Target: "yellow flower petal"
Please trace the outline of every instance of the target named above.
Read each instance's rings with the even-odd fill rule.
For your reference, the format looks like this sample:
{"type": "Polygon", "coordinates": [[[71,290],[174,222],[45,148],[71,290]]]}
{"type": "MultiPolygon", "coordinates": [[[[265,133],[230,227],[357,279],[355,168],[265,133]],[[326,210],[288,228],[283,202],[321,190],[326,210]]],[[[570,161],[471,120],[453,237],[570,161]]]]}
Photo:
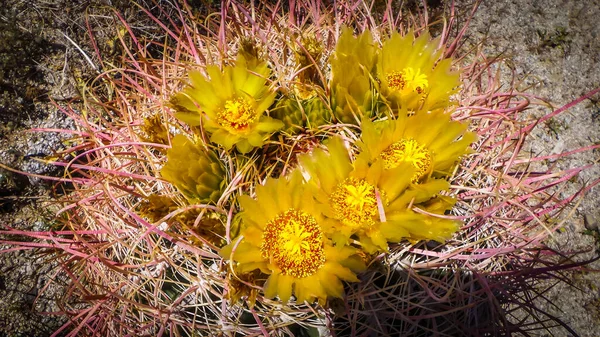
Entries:
{"type": "MultiPolygon", "coordinates": [[[[240,153],[244,154],[250,152],[254,147],[249,141],[248,139],[242,139],[235,143],[236,148],[240,153]]],[[[225,143],[224,145],[227,149],[226,145],[229,143],[225,143]]]]}
{"type": "MultiPolygon", "coordinates": [[[[274,92],[269,95],[263,98],[255,108],[257,113],[261,114],[270,107],[273,103],[276,96],[276,92],[274,92]]],[[[269,117],[263,115],[261,122],[266,123],[269,117]]],[[[272,131],[279,130],[282,126],[278,126],[277,128],[273,128],[271,125],[272,131]]],[[[264,131],[268,131],[269,127],[262,126],[264,131]]],[[[278,122],[282,123],[284,123],[278,120],[277,120],[278,122]]]]}
{"type": "Polygon", "coordinates": [[[247,138],[247,142],[253,147],[261,147],[263,144],[264,143],[262,134],[255,133],[253,134],[252,134],[247,138]]]}
{"type": "Polygon", "coordinates": [[[267,116],[263,116],[260,121],[256,128],[259,131],[269,132],[273,132],[282,128],[284,125],[282,121],[267,116]]]}
{"type": "Polygon", "coordinates": [[[407,229],[402,226],[402,221],[398,220],[387,219],[386,222],[381,223],[380,227],[380,231],[385,235],[386,239],[390,242],[398,242],[405,238],[410,237],[410,233],[407,229]]]}
{"type": "Polygon", "coordinates": [[[230,150],[235,144],[235,143],[240,140],[233,138],[235,137],[230,137],[229,133],[226,130],[222,129],[218,129],[211,135],[210,140],[212,142],[222,145],[226,150],[230,150]]]}
{"type": "Polygon", "coordinates": [[[414,176],[415,168],[409,163],[403,163],[393,169],[385,170],[381,173],[380,184],[380,188],[385,189],[386,195],[389,202],[393,202],[396,198],[402,194],[411,183],[414,176]]]}
{"type": "Polygon", "coordinates": [[[265,297],[270,298],[272,298],[271,299],[276,297],[278,293],[279,280],[280,274],[276,272],[270,275],[266,282],[264,286],[264,293],[265,297]]]}
{"type": "Polygon", "coordinates": [[[245,219],[244,221],[252,224],[258,226],[264,225],[268,220],[268,219],[263,213],[262,209],[257,202],[253,199],[246,195],[243,195],[238,198],[241,207],[244,212],[245,219]]]}
{"type": "Polygon", "coordinates": [[[349,269],[338,264],[327,264],[323,267],[327,271],[333,275],[336,275],[339,279],[348,281],[353,282],[357,282],[359,281],[357,277],[356,278],[356,274],[349,269]]]}
{"type": "Polygon", "coordinates": [[[265,273],[269,271],[267,262],[262,261],[258,262],[250,262],[242,264],[238,264],[235,271],[241,274],[248,273],[258,269],[262,272],[265,273]]]}
{"type": "MultiPolygon", "coordinates": [[[[251,226],[250,226],[244,230],[244,234],[245,241],[251,243],[255,245],[262,239],[262,235],[263,233],[261,229],[251,226]]],[[[254,216],[256,215],[252,215],[250,216],[254,216]]]]}
{"type": "Polygon", "coordinates": [[[303,284],[296,284],[296,286],[294,290],[294,294],[296,298],[296,302],[299,303],[303,303],[306,301],[310,303],[312,298],[311,299],[310,290],[303,284]]]}
{"type": "Polygon", "coordinates": [[[201,118],[199,114],[198,113],[183,111],[174,114],[176,118],[177,118],[182,121],[191,126],[199,126],[201,123],[201,118]]]}
{"type": "MultiPolygon", "coordinates": [[[[271,186],[264,186],[260,185],[256,187],[256,195],[258,200],[260,200],[260,205],[265,205],[261,209],[266,219],[271,219],[275,218],[278,213],[277,209],[273,207],[268,206],[277,204],[276,197],[269,188],[271,186]]],[[[273,181],[269,181],[268,184],[273,181]]]]}
{"type": "MultiPolygon", "coordinates": [[[[236,248],[234,252],[234,257],[237,262],[243,264],[247,263],[260,262],[263,260],[260,257],[260,252],[259,248],[249,243],[250,238],[241,242],[236,248]]],[[[247,233],[244,233],[245,238],[247,233]]]]}
{"type": "Polygon", "coordinates": [[[278,279],[277,282],[277,293],[280,299],[283,303],[287,303],[289,300],[292,294],[292,287],[294,280],[293,276],[285,275],[281,274],[278,279]]]}
{"type": "Polygon", "coordinates": [[[323,272],[319,273],[319,282],[322,286],[325,292],[330,296],[338,298],[343,298],[344,290],[342,282],[338,278],[331,274],[323,272]]]}
{"type": "MultiPolygon", "coordinates": [[[[419,240],[422,239],[428,239],[442,241],[451,237],[451,236],[458,228],[458,222],[450,220],[419,214],[409,211],[401,213],[398,213],[390,216],[389,226],[396,226],[409,232],[411,238],[419,240]]],[[[399,237],[390,237],[389,240],[399,239],[399,237]]]]}

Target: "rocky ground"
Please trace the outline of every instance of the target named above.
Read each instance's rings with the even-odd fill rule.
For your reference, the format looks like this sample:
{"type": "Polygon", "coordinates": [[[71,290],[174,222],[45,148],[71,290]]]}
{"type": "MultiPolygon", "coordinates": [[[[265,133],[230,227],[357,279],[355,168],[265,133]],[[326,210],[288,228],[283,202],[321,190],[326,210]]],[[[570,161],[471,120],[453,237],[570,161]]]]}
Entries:
{"type": "MultiPolygon", "coordinates": [[[[39,175],[60,176],[62,172],[54,167],[45,165],[38,160],[52,155],[54,151],[63,148],[63,138],[55,133],[29,132],[33,128],[72,128],[72,122],[58,109],[71,103],[78,107],[78,83],[92,79],[96,74],[79,49],[80,44],[88,56],[94,54],[89,46],[85,21],[85,11],[91,1],[47,0],[1,2],[0,8],[0,164],[19,170],[39,175]]],[[[18,251],[0,255],[0,336],[17,337],[24,336],[50,336],[66,319],[41,313],[61,311],[55,301],[61,294],[61,283],[48,283],[57,267],[48,257],[35,251],[18,251]]],[[[52,225],[53,206],[48,200],[54,192],[54,184],[35,177],[25,177],[0,167],[0,228],[7,224],[16,229],[37,231],[48,230],[52,225]]],[[[93,5],[100,6],[112,5],[122,12],[131,13],[131,5],[126,1],[94,1],[93,5]]],[[[24,240],[18,236],[5,236],[11,240],[24,240]]]]}
{"type": "MultiPolygon", "coordinates": [[[[29,128],[41,127],[52,128],[69,126],[69,122],[55,107],[77,97],[77,79],[90,78],[95,74],[76,47],[66,39],[65,34],[76,42],[86,41],[84,13],[89,1],[50,0],[12,1],[8,6],[0,6],[0,164],[37,174],[61,175],[59,171],[44,166],[34,159],[50,155],[63,144],[57,135],[27,132],[29,128]]],[[[473,21],[467,37],[472,42],[484,40],[488,55],[504,55],[524,87],[530,87],[529,92],[547,98],[555,108],[567,103],[594,88],[600,87],[600,26],[596,25],[600,14],[600,1],[556,0],[504,0],[500,1],[483,1],[473,21]]],[[[61,292],[57,284],[41,297],[37,297],[51,275],[52,263],[47,263],[45,255],[22,251],[0,255],[0,336],[47,336],[63,322],[40,312],[60,310],[52,299],[61,292]]],[[[43,230],[50,225],[48,204],[42,202],[50,193],[49,184],[33,178],[25,178],[0,168],[0,223],[28,230],[43,230]]],[[[541,156],[600,142],[600,104],[597,100],[587,100],[556,119],[537,128],[528,149],[541,156]]],[[[546,295],[556,306],[546,306],[548,311],[563,318],[581,336],[595,336],[600,317],[600,277],[592,273],[578,273],[571,275],[578,288],[557,285],[546,295]]],[[[594,188],[565,222],[565,231],[556,235],[549,244],[564,251],[591,249],[590,258],[598,247],[600,215],[600,188],[594,188]]],[[[587,153],[548,163],[562,169],[593,163],[600,155],[597,151],[587,153]]],[[[597,164],[577,178],[562,194],[568,195],[600,176],[600,168],[597,164]]],[[[132,10],[126,1],[99,1],[93,3],[117,6],[124,11],[132,10]]],[[[533,117],[547,114],[549,107],[535,106],[527,112],[533,117]]],[[[563,329],[545,332],[559,336],[567,336],[563,329]]],[[[471,2],[459,1],[461,7],[471,2]]]]}
{"type": "MultiPolygon", "coordinates": [[[[49,102],[49,97],[59,100],[75,97],[74,89],[70,84],[71,75],[66,62],[69,52],[68,48],[57,34],[71,24],[58,19],[57,13],[64,7],[64,3],[49,4],[45,7],[22,2],[11,2],[11,6],[0,6],[0,163],[21,170],[33,173],[56,175],[60,172],[41,164],[34,159],[53,153],[53,149],[61,147],[61,139],[52,134],[32,133],[27,129],[38,127],[66,127],[70,122],[49,102]]],[[[47,336],[57,329],[61,321],[51,316],[39,314],[59,310],[54,304],[52,291],[38,298],[39,291],[47,284],[53,264],[45,262],[44,256],[32,251],[20,251],[0,255],[0,336],[47,336]]],[[[45,230],[51,218],[43,200],[48,196],[50,185],[38,179],[25,177],[0,168],[0,225],[7,224],[25,230],[45,230]]],[[[20,237],[12,237],[14,241],[20,237]]]]}
{"type": "MultiPolygon", "coordinates": [[[[472,23],[468,36],[473,41],[485,40],[485,51],[489,56],[502,55],[507,59],[507,65],[515,71],[516,79],[522,83],[521,88],[529,88],[528,92],[547,99],[553,107],[533,106],[527,113],[530,118],[539,117],[576,99],[586,93],[600,86],[600,28],[597,24],[597,19],[600,15],[600,1],[550,0],[529,1],[519,0],[499,1],[483,1],[472,23]]],[[[534,155],[550,155],[576,148],[600,143],[600,96],[596,95],[593,99],[585,101],[554,119],[537,127],[532,134],[528,148],[534,155]]],[[[598,336],[597,328],[600,324],[600,276],[596,273],[575,273],[569,276],[575,284],[576,289],[561,283],[552,288],[546,295],[550,303],[543,304],[544,308],[554,315],[561,317],[581,336],[598,336]]],[[[556,234],[548,244],[561,251],[591,250],[579,258],[590,258],[596,256],[599,246],[598,225],[600,221],[600,186],[594,187],[575,209],[571,217],[565,218],[564,231],[556,234]]],[[[583,172],[565,189],[558,192],[563,196],[570,195],[600,176],[600,151],[590,151],[546,163],[560,169],[596,164],[583,172]]],[[[558,329],[548,332],[558,336],[567,336],[566,331],[558,329]]],[[[600,263],[591,264],[592,269],[600,270],[600,263]]]]}

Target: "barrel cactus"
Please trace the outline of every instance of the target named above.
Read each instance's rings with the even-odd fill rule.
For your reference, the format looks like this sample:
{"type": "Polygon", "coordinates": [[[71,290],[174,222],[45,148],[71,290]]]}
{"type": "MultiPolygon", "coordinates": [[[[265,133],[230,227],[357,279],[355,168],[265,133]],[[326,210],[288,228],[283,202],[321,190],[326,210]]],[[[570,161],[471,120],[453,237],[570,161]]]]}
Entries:
{"type": "Polygon", "coordinates": [[[329,6],[319,2],[289,2],[289,6],[231,2],[196,8],[187,3],[158,4],[162,17],[146,12],[164,36],[146,45],[136,36],[145,32],[117,16],[131,38],[122,40],[124,53],[121,66],[100,75],[114,97],[101,86],[86,87],[88,112],[75,120],[83,131],[72,151],[65,151],[57,164],[68,166],[69,182],[78,187],[56,201],[64,206],[57,231],[29,234],[44,243],[17,243],[22,246],[45,247],[60,264],[71,284],[62,301],[71,320],[62,328],[86,335],[265,336],[441,336],[506,335],[532,327],[545,329],[548,319],[532,315],[533,323],[520,320],[509,311],[516,307],[535,311],[527,300],[539,275],[537,262],[558,270],[571,267],[551,258],[542,242],[556,226],[545,220],[556,215],[566,202],[546,193],[558,173],[534,174],[524,165],[536,159],[517,159],[527,134],[518,117],[528,104],[517,91],[499,94],[496,82],[482,78],[487,64],[469,51],[455,48],[462,35],[451,36],[454,26],[427,25],[425,12],[394,19],[392,5],[370,8],[359,1],[344,0],[329,6]],[[122,109],[98,102],[115,98],[122,109]],[[69,165],[73,152],[82,163],[69,165]]]}

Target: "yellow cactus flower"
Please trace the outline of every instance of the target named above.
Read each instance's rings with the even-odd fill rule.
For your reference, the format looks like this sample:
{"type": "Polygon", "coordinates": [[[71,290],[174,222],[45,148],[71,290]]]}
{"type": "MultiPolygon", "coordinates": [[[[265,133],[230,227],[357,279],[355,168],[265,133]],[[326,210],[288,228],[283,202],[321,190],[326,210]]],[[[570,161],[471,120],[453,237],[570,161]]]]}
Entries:
{"type": "Polygon", "coordinates": [[[315,207],[309,190],[302,185],[302,176],[297,170],[288,178],[273,179],[268,178],[264,186],[257,186],[256,190],[257,200],[252,199],[248,196],[241,196],[239,200],[243,210],[242,217],[244,225],[241,240],[235,240],[219,252],[223,258],[230,258],[235,262],[234,271],[243,274],[258,269],[269,276],[264,286],[264,295],[269,298],[277,296],[285,303],[294,295],[297,303],[317,301],[322,303],[330,296],[339,298],[343,296],[343,286],[341,280],[354,282],[358,281],[355,272],[363,270],[365,266],[353,247],[333,247],[322,228],[323,217],[315,207]]]}
{"type": "Polygon", "coordinates": [[[174,96],[171,102],[177,111],[176,117],[193,127],[201,125],[211,134],[210,141],[222,145],[228,150],[235,146],[239,152],[246,153],[257,147],[262,146],[266,138],[282,127],[283,123],[264,114],[274,101],[275,93],[270,90],[267,84],[270,71],[266,63],[252,59],[247,61],[243,54],[239,54],[235,66],[225,66],[222,71],[216,66],[207,66],[206,71],[210,78],[207,78],[197,71],[190,71],[190,86],[174,96]]]}
{"type": "Polygon", "coordinates": [[[469,145],[476,140],[475,134],[467,131],[467,124],[452,121],[450,115],[441,109],[429,112],[420,111],[411,116],[403,109],[396,120],[387,120],[374,123],[367,120],[363,121],[361,139],[357,144],[361,151],[355,163],[373,167],[380,167],[384,172],[391,171],[397,172],[398,168],[409,166],[410,170],[401,173],[403,180],[408,176],[409,184],[403,193],[385,205],[386,221],[381,223],[379,232],[384,233],[388,242],[397,242],[403,239],[417,240],[428,239],[441,241],[449,238],[458,228],[459,223],[442,217],[445,212],[451,209],[454,203],[454,198],[439,195],[439,193],[449,189],[450,185],[446,180],[462,155],[469,153],[469,145]],[[416,207],[431,215],[414,212],[410,207],[416,207]]]}
{"type": "Polygon", "coordinates": [[[419,112],[412,116],[408,116],[406,110],[402,111],[396,120],[388,120],[374,123],[367,121],[363,121],[361,140],[358,144],[362,151],[362,156],[367,156],[370,162],[381,160],[385,169],[392,169],[404,163],[410,163],[413,167],[415,172],[412,178],[412,183],[422,183],[430,177],[445,178],[450,174],[461,156],[470,152],[469,145],[475,141],[477,135],[467,131],[467,124],[451,120],[450,114],[439,109],[431,112],[419,112]]]}
{"type": "Polygon", "coordinates": [[[164,179],[176,186],[179,191],[189,200],[193,202],[210,203],[216,203],[222,194],[222,189],[225,184],[225,171],[222,163],[216,154],[191,140],[187,137],[181,134],[175,136],[171,141],[171,147],[167,152],[167,161],[161,170],[161,174],[164,179]]]}
{"type": "Polygon", "coordinates": [[[367,160],[361,159],[352,162],[348,151],[340,138],[336,137],[329,140],[327,151],[318,148],[310,154],[299,157],[300,168],[309,176],[308,185],[312,188],[318,208],[324,215],[324,229],[337,245],[345,245],[354,237],[366,252],[371,253],[388,250],[388,242],[396,242],[403,238],[411,238],[411,233],[388,219],[388,212],[398,212],[407,209],[411,201],[425,202],[447,187],[447,184],[441,184],[437,181],[431,184],[426,184],[418,189],[410,188],[411,180],[415,170],[410,163],[403,163],[392,169],[385,169],[381,160],[371,165],[367,160]]]}
{"type": "Polygon", "coordinates": [[[351,28],[344,27],[331,59],[331,69],[332,77],[330,85],[331,91],[332,108],[336,118],[343,123],[358,124],[363,116],[371,117],[376,101],[372,84],[372,73],[374,72],[377,58],[377,51],[370,31],[366,30],[357,37],[354,37],[351,28]]]}
{"type": "Polygon", "coordinates": [[[442,59],[443,49],[439,47],[439,39],[432,40],[427,32],[415,39],[413,31],[402,37],[398,32],[394,32],[383,44],[377,63],[377,77],[381,84],[380,89],[382,95],[394,109],[399,107],[413,111],[421,108],[427,110],[448,106],[450,95],[455,93],[459,83],[459,73],[450,71],[452,59],[442,59]]]}

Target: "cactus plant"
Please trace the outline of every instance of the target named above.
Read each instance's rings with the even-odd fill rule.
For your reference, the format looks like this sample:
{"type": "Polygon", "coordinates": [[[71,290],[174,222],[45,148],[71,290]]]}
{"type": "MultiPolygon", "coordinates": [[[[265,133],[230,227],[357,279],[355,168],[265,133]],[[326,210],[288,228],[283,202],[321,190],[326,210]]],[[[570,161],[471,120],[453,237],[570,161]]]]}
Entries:
{"type": "MultiPolygon", "coordinates": [[[[151,48],[136,38],[136,29],[117,16],[132,38],[123,41],[124,65],[113,70],[123,76],[101,75],[116,95],[107,95],[101,86],[87,86],[87,112],[82,116],[65,108],[84,131],[76,147],[63,151],[56,165],[68,166],[68,181],[78,187],[61,199],[63,227],[44,233],[20,233],[43,242],[0,241],[20,247],[43,247],[53,254],[71,285],[62,302],[71,319],[62,329],[86,335],[175,335],[179,336],[306,335],[320,329],[324,335],[351,336],[416,335],[505,335],[529,329],[512,311],[515,306],[535,314],[535,307],[522,299],[537,291],[532,285],[547,272],[580,266],[548,259],[542,242],[556,226],[543,222],[544,216],[555,215],[573,198],[551,198],[549,190],[580,171],[532,173],[523,165],[537,158],[515,160],[532,125],[518,129],[519,115],[529,103],[516,91],[499,94],[496,82],[483,77],[490,64],[474,55],[469,61],[456,46],[461,34],[453,39],[445,24],[438,39],[431,39],[423,14],[393,20],[391,4],[378,15],[361,1],[345,0],[328,7],[318,1],[290,2],[286,12],[275,6],[228,2],[214,7],[207,2],[208,14],[187,4],[159,4],[175,12],[178,20],[161,20],[146,12],[165,34],[160,57],[140,59],[151,48]],[[144,137],[144,120],[163,123],[158,137],[144,137]],[[121,109],[100,103],[115,96],[121,109]],[[290,41],[290,36],[301,36],[310,31],[310,39],[290,41]],[[301,84],[303,90],[283,90],[301,84]],[[300,77],[298,69],[312,69],[300,77]]],[[[539,318],[534,327],[545,329],[548,320],[539,318]]]]}

